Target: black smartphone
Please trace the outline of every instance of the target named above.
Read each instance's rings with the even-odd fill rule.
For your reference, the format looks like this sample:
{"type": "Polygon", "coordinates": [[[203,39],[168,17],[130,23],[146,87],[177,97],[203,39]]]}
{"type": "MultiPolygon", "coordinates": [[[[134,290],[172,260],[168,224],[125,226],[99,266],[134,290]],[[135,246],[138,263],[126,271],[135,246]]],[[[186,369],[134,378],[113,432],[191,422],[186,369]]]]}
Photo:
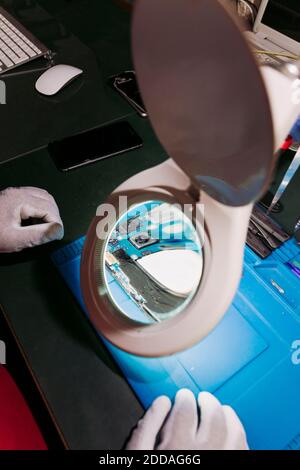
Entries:
{"type": "Polygon", "coordinates": [[[107,158],[111,157],[142,147],[143,143],[141,139],[128,122],[123,121],[107,125],[73,136],[64,139],[60,141],[53,142],[48,145],[48,150],[59,170],[66,171],[73,169],[107,158]]]}
{"type": "Polygon", "coordinates": [[[147,117],[148,115],[139,90],[136,77],[136,74],[134,70],[126,71],[114,76],[109,78],[109,82],[110,86],[126,99],[129,104],[138,112],[141,117],[147,117]]]}

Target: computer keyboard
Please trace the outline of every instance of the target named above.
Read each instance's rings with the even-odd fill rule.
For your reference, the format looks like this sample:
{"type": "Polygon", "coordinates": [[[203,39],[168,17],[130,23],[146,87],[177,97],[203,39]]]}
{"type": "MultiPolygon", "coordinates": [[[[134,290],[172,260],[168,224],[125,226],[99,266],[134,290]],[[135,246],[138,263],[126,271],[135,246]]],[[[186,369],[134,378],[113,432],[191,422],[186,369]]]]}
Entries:
{"type": "Polygon", "coordinates": [[[0,6],[0,74],[39,57],[46,56],[51,51],[38,40],[24,27],[13,17],[0,6]]]}

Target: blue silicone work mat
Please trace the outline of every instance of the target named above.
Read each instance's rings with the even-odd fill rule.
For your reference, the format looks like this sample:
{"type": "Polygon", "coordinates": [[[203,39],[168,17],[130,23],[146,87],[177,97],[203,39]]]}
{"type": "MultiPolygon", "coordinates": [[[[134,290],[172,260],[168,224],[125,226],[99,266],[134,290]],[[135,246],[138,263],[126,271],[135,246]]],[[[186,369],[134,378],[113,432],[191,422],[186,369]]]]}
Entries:
{"type": "MultiPolygon", "coordinates": [[[[158,395],[164,394],[173,399],[179,388],[186,387],[196,393],[203,390],[212,392],[223,402],[233,406],[241,418],[245,426],[250,447],[254,449],[267,449],[300,448],[300,407],[298,398],[300,387],[300,367],[295,360],[297,351],[293,348],[300,339],[300,280],[293,270],[293,260],[297,261],[300,251],[294,240],[291,240],[266,260],[262,261],[247,247],[245,254],[244,271],[239,290],[231,306],[222,321],[210,335],[193,348],[173,356],[160,358],[143,358],[131,355],[115,347],[99,335],[143,405],[146,409],[158,395]]],[[[80,260],[85,238],[84,237],[59,250],[53,254],[52,259],[67,284],[79,302],[84,312],[88,316],[80,290],[80,260]]]]}

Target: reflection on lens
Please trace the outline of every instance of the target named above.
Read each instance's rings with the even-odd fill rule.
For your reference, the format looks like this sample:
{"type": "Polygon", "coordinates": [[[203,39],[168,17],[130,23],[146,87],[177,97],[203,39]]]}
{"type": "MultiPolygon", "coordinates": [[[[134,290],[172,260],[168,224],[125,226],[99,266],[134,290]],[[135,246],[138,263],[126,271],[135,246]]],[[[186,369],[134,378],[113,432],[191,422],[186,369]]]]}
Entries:
{"type": "Polygon", "coordinates": [[[136,206],[126,213],[118,222],[110,235],[105,252],[105,277],[108,291],[114,303],[121,312],[133,320],[142,323],[153,323],[168,319],[180,313],[191,300],[200,282],[203,269],[203,258],[200,240],[191,220],[177,206],[159,201],[150,201],[136,206]]]}

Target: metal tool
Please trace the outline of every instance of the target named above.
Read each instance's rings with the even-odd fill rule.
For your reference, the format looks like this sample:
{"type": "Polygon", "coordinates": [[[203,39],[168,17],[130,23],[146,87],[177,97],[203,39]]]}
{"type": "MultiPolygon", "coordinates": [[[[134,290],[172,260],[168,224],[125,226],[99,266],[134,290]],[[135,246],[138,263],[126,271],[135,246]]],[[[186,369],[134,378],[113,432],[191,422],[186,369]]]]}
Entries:
{"type": "Polygon", "coordinates": [[[274,207],[278,202],[281,198],[288,186],[297,171],[300,166],[300,148],[299,148],[284,177],[277,191],[269,208],[267,213],[270,213],[274,207]]]}
{"type": "Polygon", "coordinates": [[[253,233],[251,228],[250,228],[247,235],[247,243],[250,248],[263,259],[267,258],[272,252],[272,250],[267,247],[260,238],[259,238],[253,233]]]}
{"type": "Polygon", "coordinates": [[[250,221],[249,228],[252,232],[254,234],[258,236],[272,249],[274,249],[278,248],[281,244],[281,242],[274,237],[266,230],[262,227],[256,222],[252,219],[250,221]]]}
{"type": "Polygon", "coordinates": [[[274,221],[264,212],[259,207],[255,206],[251,215],[247,238],[247,243],[253,251],[259,255],[263,259],[267,257],[283,243],[290,238],[288,234],[274,221]]]}
{"type": "Polygon", "coordinates": [[[300,216],[295,226],[295,237],[298,243],[300,243],[300,216]]]}
{"type": "Polygon", "coordinates": [[[272,219],[265,213],[262,211],[256,206],[255,206],[252,213],[251,218],[252,222],[253,221],[260,225],[259,226],[263,228],[271,235],[283,243],[287,241],[290,237],[287,232],[286,232],[272,219]]]}

